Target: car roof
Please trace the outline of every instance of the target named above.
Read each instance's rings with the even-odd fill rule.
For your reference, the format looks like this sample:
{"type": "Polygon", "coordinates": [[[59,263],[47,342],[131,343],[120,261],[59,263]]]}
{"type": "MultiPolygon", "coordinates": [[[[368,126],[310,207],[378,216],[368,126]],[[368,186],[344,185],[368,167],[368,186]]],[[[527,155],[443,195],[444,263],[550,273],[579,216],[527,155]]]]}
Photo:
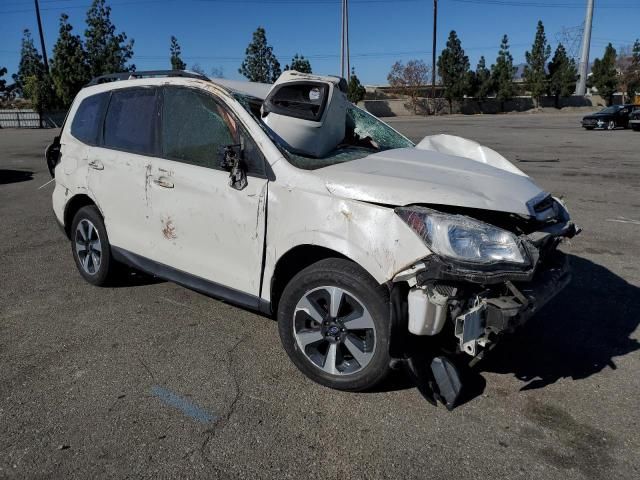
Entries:
{"type": "Polygon", "coordinates": [[[273,85],[263,83],[216,78],[212,79],[201,74],[187,71],[149,71],[147,72],[126,72],[110,74],[95,78],[84,88],[86,96],[96,93],[129,87],[160,85],[187,85],[200,84],[204,87],[214,85],[231,94],[242,94],[264,100],[273,85]]]}

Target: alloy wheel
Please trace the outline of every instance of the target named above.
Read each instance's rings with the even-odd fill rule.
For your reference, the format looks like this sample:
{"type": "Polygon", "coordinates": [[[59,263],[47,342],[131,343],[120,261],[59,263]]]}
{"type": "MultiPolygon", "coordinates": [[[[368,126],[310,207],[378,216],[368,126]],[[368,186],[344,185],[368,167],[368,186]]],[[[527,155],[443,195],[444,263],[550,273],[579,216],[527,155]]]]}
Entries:
{"type": "Polygon", "coordinates": [[[89,220],[85,218],[78,223],[75,234],[75,250],[83,270],[90,275],[94,275],[99,271],[102,257],[102,246],[98,232],[94,224],[89,220]]]}
{"type": "Polygon", "coordinates": [[[360,371],[366,367],[374,356],[376,336],[374,321],[366,307],[352,294],[346,290],[336,286],[321,286],[305,293],[296,306],[294,312],[293,331],[295,339],[300,350],[313,365],[331,375],[349,375],[360,371]]]}

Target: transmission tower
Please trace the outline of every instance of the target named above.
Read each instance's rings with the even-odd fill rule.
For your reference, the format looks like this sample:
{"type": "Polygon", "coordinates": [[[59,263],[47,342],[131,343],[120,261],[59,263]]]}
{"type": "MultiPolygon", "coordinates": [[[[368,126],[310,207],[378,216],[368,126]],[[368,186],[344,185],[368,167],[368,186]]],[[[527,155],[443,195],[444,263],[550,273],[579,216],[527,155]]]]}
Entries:
{"type": "Polygon", "coordinates": [[[562,43],[567,53],[567,56],[575,61],[576,65],[578,65],[580,56],[580,49],[584,32],[584,23],[577,26],[565,27],[555,34],[555,36],[557,43],[562,43]]]}

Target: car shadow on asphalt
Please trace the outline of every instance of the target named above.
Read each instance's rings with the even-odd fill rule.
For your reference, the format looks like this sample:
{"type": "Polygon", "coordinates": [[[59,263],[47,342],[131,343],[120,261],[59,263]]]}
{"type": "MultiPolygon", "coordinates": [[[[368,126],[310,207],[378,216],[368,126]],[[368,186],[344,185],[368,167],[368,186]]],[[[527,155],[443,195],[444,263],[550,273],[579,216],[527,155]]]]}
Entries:
{"type": "Polygon", "coordinates": [[[0,185],[16,183],[33,180],[33,172],[31,171],[20,170],[4,169],[0,169],[0,185]]]}
{"type": "Polygon", "coordinates": [[[640,341],[630,337],[640,322],[640,290],[606,268],[581,257],[570,255],[572,270],[572,281],[558,296],[509,339],[499,344],[487,359],[479,364],[479,372],[492,372],[502,374],[512,374],[524,383],[521,390],[545,388],[561,379],[583,380],[607,368],[616,369],[616,357],[620,357],[640,349],[640,341]]]}
{"type": "Polygon", "coordinates": [[[127,266],[122,265],[121,264],[117,283],[111,286],[115,288],[135,287],[140,286],[152,285],[166,282],[166,280],[162,279],[134,269],[127,266]]]}

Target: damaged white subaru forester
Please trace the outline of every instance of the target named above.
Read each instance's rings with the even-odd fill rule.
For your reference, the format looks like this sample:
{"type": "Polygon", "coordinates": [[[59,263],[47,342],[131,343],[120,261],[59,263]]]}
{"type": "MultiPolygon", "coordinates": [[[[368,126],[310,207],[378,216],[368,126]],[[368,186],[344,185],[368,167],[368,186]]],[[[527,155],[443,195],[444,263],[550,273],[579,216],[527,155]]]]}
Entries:
{"type": "Polygon", "coordinates": [[[579,233],[562,202],[540,189],[529,177],[496,152],[467,139],[445,135],[429,136],[416,145],[386,124],[346,101],[344,79],[287,72],[273,85],[210,79],[190,72],[144,72],[110,75],[93,80],[75,99],[61,133],[47,150],[46,158],[56,184],[52,199],[55,216],[71,241],[73,257],[82,276],[96,286],[116,281],[117,264],[124,264],[231,303],[277,316],[281,341],[290,358],[305,375],[326,386],[355,391],[370,388],[382,380],[393,366],[411,365],[412,355],[420,349],[436,396],[452,407],[462,388],[455,364],[463,357],[475,362],[502,336],[527,320],[568,283],[570,276],[565,256],[556,248],[560,242],[579,233]]]}

